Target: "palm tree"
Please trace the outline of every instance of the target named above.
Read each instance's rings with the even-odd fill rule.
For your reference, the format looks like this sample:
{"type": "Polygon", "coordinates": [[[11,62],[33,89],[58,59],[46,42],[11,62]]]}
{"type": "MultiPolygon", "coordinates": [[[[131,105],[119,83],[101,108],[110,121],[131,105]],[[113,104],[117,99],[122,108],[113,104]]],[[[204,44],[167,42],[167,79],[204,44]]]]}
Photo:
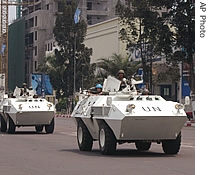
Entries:
{"type": "Polygon", "coordinates": [[[136,73],[139,67],[141,67],[141,62],[139,62],[133,63],[129,61],[129,57],[123,57],[122,55],[114,53],[110,58],[101,58],[97,63],[98,73],[96,74],[103,78],[103,79],[109,75],[116,76],[118,71],[121,69],[123,69],[125,72],[127,78],[129,78],[136,73]]]}

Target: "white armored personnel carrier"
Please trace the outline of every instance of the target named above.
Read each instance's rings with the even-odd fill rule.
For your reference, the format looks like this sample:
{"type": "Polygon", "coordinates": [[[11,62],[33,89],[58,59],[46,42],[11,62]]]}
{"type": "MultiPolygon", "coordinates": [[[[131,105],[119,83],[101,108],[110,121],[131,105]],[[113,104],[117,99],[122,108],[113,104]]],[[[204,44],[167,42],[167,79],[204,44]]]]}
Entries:
{"type": "MultiPolygon", "coordinates": [[[[121,82],[116,78],[109,76],[104,82],[103,89],[104,95],[97,95],[81,94],[80,99],[74,109],[72,114],[72,118],[77,126],[77,140],[80,151],[91,151],[92,149],[93,141],[99,140],[99,147],[102,154],[112,154],[116,151],[117,144],[129,143],[133,142],[138,150],[149,150],[152,142],[155,142],[162,145],[164,153],[169,154],[176,154],[179,152],[181,143],[181,130],[187,119],[183,104],[171,101],[167,101],[158,95],[144,95],[136,91],[135,84],[141,83],[132,79],[131,84],[121,91],[118,91],[121,82]]],[[[189,104],[189,98],[186,98],[186,105],[189,104]]]]}
{"type": "Polygon", "coordinates": [[[27,88],[27,91],[21,95],[21,88],[16,87],[15,89],[12,97],[8,97],[8,95],[3,95],[5,96],[0,99],[0,122],[1,132],[15,133],[16,127],[18,127],[35,126],[35,130],[38,132],[42,132],[44,127],[45,127],[46,134],[47,133],[53,133],[54,131],[54,116],[55,108],[53,104],[53,103],[48,102],[46,99],[38,97],[34,92],[33,90],[28,90],[27,88]]]}

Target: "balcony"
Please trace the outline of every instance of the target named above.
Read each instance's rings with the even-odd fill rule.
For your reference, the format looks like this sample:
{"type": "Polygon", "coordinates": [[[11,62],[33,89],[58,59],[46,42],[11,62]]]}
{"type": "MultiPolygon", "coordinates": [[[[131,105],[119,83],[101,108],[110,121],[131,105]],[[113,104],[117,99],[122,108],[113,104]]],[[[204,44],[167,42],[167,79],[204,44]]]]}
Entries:
{"type": "Polygon", "coordinates": [[[96,16],[108,16],[109,12],[108,14],[108,11],[92,10],[87,10],[87,15],[96,16]]]}

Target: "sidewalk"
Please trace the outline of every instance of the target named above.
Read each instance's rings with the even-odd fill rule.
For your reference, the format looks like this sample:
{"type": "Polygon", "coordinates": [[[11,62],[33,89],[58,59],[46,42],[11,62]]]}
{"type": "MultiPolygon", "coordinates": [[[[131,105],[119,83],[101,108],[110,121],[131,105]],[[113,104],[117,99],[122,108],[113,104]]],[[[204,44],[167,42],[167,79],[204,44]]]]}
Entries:
{"type": "Polygon", "coordinates": [[[195,119],[193,118],[193,114],[190,110],[190,112],[186,112],[187,116],[188,120],[189,119],[185,124],[185,126],[195,126],[195,119]]]}

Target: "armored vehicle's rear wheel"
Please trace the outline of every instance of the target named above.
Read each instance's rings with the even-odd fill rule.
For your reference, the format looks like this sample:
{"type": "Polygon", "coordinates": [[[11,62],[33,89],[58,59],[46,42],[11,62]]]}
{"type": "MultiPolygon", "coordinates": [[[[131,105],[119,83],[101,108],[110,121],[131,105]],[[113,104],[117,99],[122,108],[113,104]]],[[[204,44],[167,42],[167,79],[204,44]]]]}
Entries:
{"type": "Polygon", "coordinates": [[[108,155],[112,154],[116,151],[116,147],[117,141],[113,132],[110,128],[105,122],[101,122],[100,126],[99,127],[99,146],[102,154],[108,155]]]}
{"type": "Polygon", "coordinates": [[[44,127],[43,125],[37,125],[35,126],[36,132],[42,132],[44,127]]]}
{"type": "Polygon", "coordinates": [[[166,140],[162,141],[162,147],[165,154],[177,154],[179,151],[181,144],[181,131],[175,140],[166,140]]]}
{"type": "Polygon", "coordinates": [[[135,145],[137,149],[137,150],[141,151],[145,151],[150,149],[151,145],[151,142],[147,142],[137,141],[136,140],[135,145]]]}
{"type": "Polygon", "coordinates": [[[49,125],[45,125],[45,129],[46,133],[50,134],[53,133],[54,129],[54,125],[55,121],[54,123],[54,117],[49,125]]]}
{"type": "Polygon", "coordinates": [[[81,119],[78,123],[77,128],[77,140],[79,148],[82,151],[90,151],[92,150],[93,140],[93,139],[87,128],[81,119]]]}
{"type": "Polygon", "coordinates": [[[1,129],[1,132],[6,132],[7,128],[7,125],[3,117],[3,116],[0,115],[0,119],[1,127],[0,125],[1,129]]]}
{"type": "Polygon", "coordinates": [[[10,134],[16,133],[15,132],[16,126],[15,125],[12,119],[10,119],[12,118],[8,116],[7,121],[7,128],[8,128],[7,132],[10,134]]]}

